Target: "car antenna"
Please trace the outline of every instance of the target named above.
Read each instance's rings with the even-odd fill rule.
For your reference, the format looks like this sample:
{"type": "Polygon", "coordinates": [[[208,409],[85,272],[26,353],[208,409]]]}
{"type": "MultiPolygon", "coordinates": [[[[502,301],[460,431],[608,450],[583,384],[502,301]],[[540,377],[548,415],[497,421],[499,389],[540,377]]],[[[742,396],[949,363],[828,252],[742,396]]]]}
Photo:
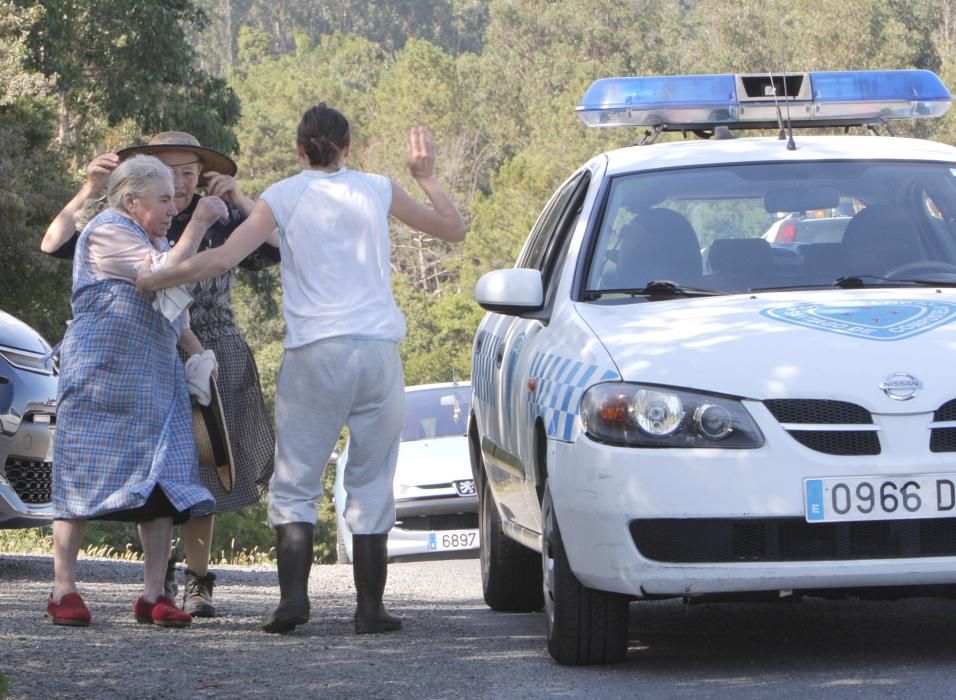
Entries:
{"type": "MultiPolygon", "coordinates": [[[[785,69],[781,77],[786,107],[786,117],[787,149],[792,151],[797,149],[794,141],[787,81],[787,75],[785,69]]],[[[779,12],[779,8],[774,2],[774,8],[777,12],[778,36],[780,44],[780,56],[781,66],[785,66],[783,35],[782,18],[779,12]]],[[[770,74],[771,84],[773,90],[775,105],[777,106],[778,122],[779,124],[781,119],[779,105],[777,102],[777,91],[773,79],[773,74],[771,70],[770,74]]],[[[784,140],[784,132],[783,125],[780,123],[780,140],[784,140]]]]}

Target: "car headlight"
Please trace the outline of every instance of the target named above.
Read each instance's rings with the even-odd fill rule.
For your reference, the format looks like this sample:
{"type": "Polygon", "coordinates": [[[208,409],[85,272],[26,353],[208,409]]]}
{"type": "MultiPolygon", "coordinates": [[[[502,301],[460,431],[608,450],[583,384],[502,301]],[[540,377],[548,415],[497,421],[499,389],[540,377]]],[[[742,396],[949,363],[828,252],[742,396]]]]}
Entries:
{"type": "Polygon", "coordinates": [[[23,352],[19,352],[6,347],[0,347],[0,356],[14,367],[40,373],[53,374],[55,367],[53,361],[48,357],[42,355],[30,354],[23,352]]]}
{"type": "Polygon", "coordinates": [[[618,382],[610,382],[591,386],[582,397],[580,414],[585,431],[594,440],[614,444],[646,447],[725,448],[756,448],[763,445],[764,439],[757,425],[739,400],[727,397],[666,387],[618,382]]]}

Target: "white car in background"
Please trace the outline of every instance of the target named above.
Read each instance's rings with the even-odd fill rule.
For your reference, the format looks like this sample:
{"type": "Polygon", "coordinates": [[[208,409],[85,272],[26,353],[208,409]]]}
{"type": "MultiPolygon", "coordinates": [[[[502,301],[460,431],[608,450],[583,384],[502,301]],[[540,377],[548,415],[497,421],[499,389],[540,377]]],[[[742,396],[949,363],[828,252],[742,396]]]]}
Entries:
{"type": "MultiPolygon", "coordinates": [[[[388,537],[388,555],[390,559],[415,557],[452,556],[476,552],[479,546],[477,514],[477,498],[469,460],[466,429],[471,402],[471,382],[406,386],[405,403],[405,418],[394,482],[396,522],[388,537]]],[[[347,442],[337,462],[334,495],[337,529],[337,557],[340,564],[352,561],[352,536],[344,519],[346,494],[342,478],[349,458],[347,442]]]]}
{"type": "Polygon", "coordinates": [[[57,369],[50,356],[51,347],[33,328],[0,310],[0,529],[47,526],[52,522],[52,444],[56,421],[57,369]]]}
{"type": "Polygon", "coordinates": [[[678,139],[597,154],[569,177],[544,207],[514,267],[484,274],[474,297],[488,311],[474,337],[472,375],[474,398],[468,432],[479,501],[483,598],[495,610],[544,610],[548,650],[562,665],[621,662],[629,651],[629,602],[657,598],[799,600],[805,596],[897,597],[952,593],[956,580],[956,376],[951,365],[956,333],[956,147],[924,140],[873,135],[812,135],[799,127],[881,126],[885,120],[939,117],[953,101],[943,82],[927,70],[619,78],[594,83],[577,111],[592,126],[637,125],[655,137],[663,131],[710,133],[710,140],[678,139]],[[778,216],[823,210],[854,211],[837,236],[788,246],[762,237],[778,216]],[[719,128],[772,129],[771,137],[720,138],[719,128]]]}

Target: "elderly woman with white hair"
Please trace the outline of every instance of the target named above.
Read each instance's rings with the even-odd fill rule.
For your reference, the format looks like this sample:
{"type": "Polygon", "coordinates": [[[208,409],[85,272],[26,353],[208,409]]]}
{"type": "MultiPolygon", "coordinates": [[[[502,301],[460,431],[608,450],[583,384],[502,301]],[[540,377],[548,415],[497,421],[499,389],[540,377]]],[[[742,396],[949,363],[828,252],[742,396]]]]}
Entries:
{"type": "MultiPolygon", "coordinates": [[[[88,626],[92,615],[76,588],[75,566],[87,519],[104,519],[137,522],[144,553],[144,590],[132,607],[136,621],[174,627],[188,626],[192,618],[163,593],[173,525],[214,511],[214,496],[201,484],[192,427],[190,400],[182,364],[177,353],[177,343],[191,355],[203,350],[189,328],[187,312],[173,312],[143,299],[133,286],[137,268],[148,253],[161,265],[175,263],[196,251],[203,228],[198,226],[173,252],[164,238],[176,211],[172,172],[153,156],[136,156],[124,162],[111,173],[104,196],[94,208],[100,210],[85,227],[77,242],[73,272],[73,319],[62,341],[56,434],[53,453],[54,551],[54,583],[47,610],[54,624],[88,626]]],[[[224,204],[221,211],[208,208],[210,218],[224,214],[224,204]]]]}

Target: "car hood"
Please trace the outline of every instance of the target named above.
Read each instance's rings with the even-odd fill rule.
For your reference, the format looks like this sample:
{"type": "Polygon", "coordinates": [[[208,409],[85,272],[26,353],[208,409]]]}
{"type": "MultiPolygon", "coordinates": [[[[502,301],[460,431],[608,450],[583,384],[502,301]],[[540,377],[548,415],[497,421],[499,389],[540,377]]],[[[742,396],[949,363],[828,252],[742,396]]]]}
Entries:
{"type": "Polygon", "coordinates": [[[912,413],[934,409],[956,396],[950,360],[956,350],[956,294],[948,289],[885,289],[744,294],[702,298],[616,304],[578,303],[578,313],[602,341],[623,380],[691,388],[755,399],[809,397],[865,403],[874,411],[912,413]],[[908,400],[891,399],[879,386],[893,375],[908,375],[918,380],[921,388],[908,400]]]}
{"type": "Polygon", "coordinates": [[[5,312],[0,311],[0,346],[37,353],[48,353],[51,349],[42,336],[26,324],[5,312]]]}
{"type": "Polygon", "coordinates": [[[448,484],[453,481],[473,478],[472,477],[466,436],[446,437],[401,442],[395,478],[396,485],[417,486],[448,484]]]}

